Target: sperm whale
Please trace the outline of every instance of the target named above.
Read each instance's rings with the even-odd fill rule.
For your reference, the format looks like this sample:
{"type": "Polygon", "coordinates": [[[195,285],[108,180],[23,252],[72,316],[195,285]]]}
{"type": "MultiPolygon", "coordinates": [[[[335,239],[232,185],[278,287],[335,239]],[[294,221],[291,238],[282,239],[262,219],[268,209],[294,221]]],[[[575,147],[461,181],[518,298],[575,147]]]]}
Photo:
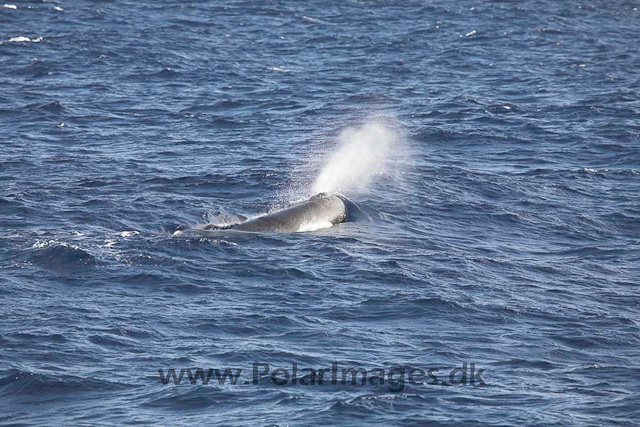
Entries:
{"type": "Polygon", "coordinates": [[[303,202],[294,205],[238,224],[227,226],[219,226],[211,224],[204,227],[205,230],[214,230],[229,229],[252,232],[293,233],[307,230],[311,227],[319,225],[330,226],[345,222],[348,216],[347,206],[341,197],[333,194],[320,193],[303,202]]]}

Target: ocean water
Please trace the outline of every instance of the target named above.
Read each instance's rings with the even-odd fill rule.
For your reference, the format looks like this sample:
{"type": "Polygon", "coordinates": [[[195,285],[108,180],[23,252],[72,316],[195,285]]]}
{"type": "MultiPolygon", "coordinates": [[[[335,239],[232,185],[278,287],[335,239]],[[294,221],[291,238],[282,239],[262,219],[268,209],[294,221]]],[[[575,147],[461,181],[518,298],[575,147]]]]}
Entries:
{"type": "Polygon", "coordinates": [[[636,425],[640,413],[640,3],[636,1],[196,1],[9,1],[0,5],[0,425],[9,425],[485,425],[636,425]],[[211,222],[224,223],[269,212],[322,191],[342,193],[358,207],[345,224],[292,234],[189,232],[211,222]],[[294,363],[298,369],[365,369],[367,381],[299,384],[293,380],[294,363]],[[243,369],[237,384],[188,380],[196,369],[243,369]],[[437,374],[437,384],[420,384],[418,369],[437,374]],[[183,382],[169,381],[171,369],[183,373],[183,382]],[[374,368],[394,376],[375,381],[374,368]]]}

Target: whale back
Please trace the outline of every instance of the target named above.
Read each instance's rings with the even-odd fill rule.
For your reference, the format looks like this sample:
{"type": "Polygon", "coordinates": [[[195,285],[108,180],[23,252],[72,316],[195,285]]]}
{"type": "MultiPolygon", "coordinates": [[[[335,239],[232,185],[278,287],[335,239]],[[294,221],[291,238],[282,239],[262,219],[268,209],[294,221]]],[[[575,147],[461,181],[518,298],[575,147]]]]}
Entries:
{"type": "Polygon", "coordinates": [[[309,225],[328,223],[332,225],[338,224],[346,221],[348,214],[346,205],[339,196],[321,193],[308,200],[289,207],[245,222],[234,226],[233,229],[244,231],[263,232],[291,233],[305,230],[309,225]]]}

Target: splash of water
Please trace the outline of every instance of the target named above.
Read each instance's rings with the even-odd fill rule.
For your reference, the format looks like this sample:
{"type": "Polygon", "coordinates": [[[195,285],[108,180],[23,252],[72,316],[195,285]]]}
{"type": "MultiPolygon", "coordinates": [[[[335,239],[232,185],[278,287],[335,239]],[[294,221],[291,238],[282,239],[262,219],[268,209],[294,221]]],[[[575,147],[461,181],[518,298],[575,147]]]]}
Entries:
{"type": "Polygon", "coordinates": [[[312,194],[322,193],[320,192],[350,194],[364,192],[375,179],[386,173],[389,169],[392,152],[397,147],[400,140],[398,133],[390,126],[382,122],[371,122],[357,128],[348,128],[340,134],[338,150],[328,159],[312,186],[312,194]]]}

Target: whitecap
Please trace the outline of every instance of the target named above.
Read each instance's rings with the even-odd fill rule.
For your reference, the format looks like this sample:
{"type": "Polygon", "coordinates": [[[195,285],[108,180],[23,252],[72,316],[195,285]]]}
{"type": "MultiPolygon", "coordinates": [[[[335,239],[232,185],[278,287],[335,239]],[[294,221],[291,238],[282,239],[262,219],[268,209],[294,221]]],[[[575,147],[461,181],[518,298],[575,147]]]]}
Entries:
{"type": "Polygon", "coordinates": [[[283,67],[270,67],[268,68],[270,71],[283,72],[291,72],[291,70],[283,67]]]}
{"type": "Polygon", "coordinates": [[[298,230],[297,232],[306,232],[315,231],[332,227],[334,225],[329,221],[314,221],[302,225],[298,230]]]}
{"type": "Polygon", "coordinates": [[[318,24],[328,25],[328,22],[315,18],[307,16],[302,16],[301,18],[306,21],[318,24]]]}
{"type": "Polygon", "coordinates": [[[28,37],[23,36],[19,36],[17,37],[13,37],[6,41],[6,43],[13,43],[30,42],[37,43],[42,41],[43,39],[44,38],[40,37],[32,39],[28,37]]]}

